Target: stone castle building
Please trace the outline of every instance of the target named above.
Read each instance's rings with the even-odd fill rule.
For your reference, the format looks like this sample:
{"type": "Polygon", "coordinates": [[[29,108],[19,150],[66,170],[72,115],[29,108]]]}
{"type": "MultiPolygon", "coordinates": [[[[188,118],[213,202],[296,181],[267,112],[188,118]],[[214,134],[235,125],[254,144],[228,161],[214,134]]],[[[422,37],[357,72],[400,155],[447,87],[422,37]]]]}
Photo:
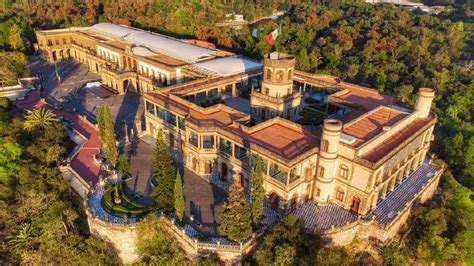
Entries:
{"type": "Polygon", "coordinates": [[[155,137],[159,128],[164,129],[168,145],[183,156],[185,166],[211,182],[222,185],[238,180],[248,193],[250,186],[250,172],[256,156],[262,157],[267,197],[273,208],[291,210],[305,219],[308,230],[324,231],[364,221],[392,231],[391,226],[396,223],[400,226],[404,211],[412,206],[417,199],[429,198],[436,188],[442,169],[430,164],[427,155],[437,118],[430,110],[435,94],[431,88],[420,88],[415,108],[406,107],[396,99],[368,88],[344,82],[334,76],[311,74],[296,70],[294,56],[275,52],[265,55],[262,61],[258,62],[221,51],[161,35],[110,23],[102,23],[86,28],[72,28],[37,32],[38,50],[45,59],[51,62],[65,58],[72,58],[86,64],[91,71],[99,74],[105,87],[119,94],[129,90],[141,92],[145,102],[145,122],[144,133],[155,137]]]}

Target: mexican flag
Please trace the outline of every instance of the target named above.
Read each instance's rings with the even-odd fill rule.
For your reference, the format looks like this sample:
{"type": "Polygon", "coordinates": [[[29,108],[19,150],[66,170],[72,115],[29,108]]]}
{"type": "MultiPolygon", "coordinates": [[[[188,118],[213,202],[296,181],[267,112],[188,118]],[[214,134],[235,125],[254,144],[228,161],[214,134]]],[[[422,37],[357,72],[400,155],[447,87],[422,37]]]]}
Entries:
{"type": "Polygon", "coordinates": [[[60,86],[61,88],[61,80],[58,70],[56,63],[55,66],[55,71],[57,82],[58,89],[60,86]]]}
{"type": "Polygon", "coordinates": [[[272,44],[279,35],[281,35],[281,24],[279,27],[270,33],[266,36],[266,40],[268,44],[272,44]]]}

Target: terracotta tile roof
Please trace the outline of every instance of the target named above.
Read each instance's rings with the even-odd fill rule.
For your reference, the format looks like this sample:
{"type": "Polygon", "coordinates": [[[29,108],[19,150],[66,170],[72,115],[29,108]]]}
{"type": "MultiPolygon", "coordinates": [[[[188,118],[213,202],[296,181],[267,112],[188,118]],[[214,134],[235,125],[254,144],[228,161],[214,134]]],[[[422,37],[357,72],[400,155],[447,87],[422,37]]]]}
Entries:
{"type": "Polygon", "coordinates": [[[357,105],[363,106],[363,108],[368,110],[373,109],[381,105],[390,105],[398,103],[398,101],[396,98],[389,96],[380,94],[377,92],[372,90],[361,88],[357,86],[352,85],[348,85],[348,83],[344,83],[341,87],[345,89],[331,96],[333,97],[352,104],[357,105]]]}
{"type": "Polygon", "coordinates": [[[234,121],[245,117],[246,115],[238,113],[233,113],[222,110],[217,111],[209,114],[204,114],[199,112],[195,110],[190,109],[188,121],[201,127],[223,127],[230,124],[234,121]]]}
{"type": "Polygon", "coordinates": [[[276,123],[252,133],[248,137],[251,142],[268,150],[290,160],[302,154],[312,148],[318,146],[319,138],[312,134],[308,134],[298,130],[276,123]]]}
{"type": "Polygon", "coordinates": [[[368,153],[363,156],[363,158],[371,162],[376,162],[382,158],[383,156],[387,154],[398,146],[405,140],[412,136],[421,129],[430,123],[436,120],[435,116],[430,116],[429,118],[423,119],[418,118],[411,123],[406,127],[393,135],[388,139],[382,143],[378,145],[375,149],[368,153]]]}
{"type": "Polygon", "coordinates": [[[262,129],[251,133],[242,130],[238,125],[232,122],[243,118],[247,115],[237,111],[234,113],[224,109],[211,113],[203,113],[190,107],[178,102],[174,100],[164,93],[148,93],[147,96],[153,98],[153,101],[170,110],[182,114],[189,114],[187,120],[188,122],[201,127],[217,127],[236,137],[247,139],[252,144],[262,147],[270,152],[289,160],[293,159],[314,147],[318,146],[319,140],[318,134],[310,134],[306,133],[301,130],[294,129],[277,122],[270,124],[262,129]]]}
{"type": "Polygon", "coordinates": [[[382,132],[384,126],[391,126],[409,115],[408,113],[405,113],[389,107],[381,106],[373,111],[366,114],[358,118],[356,118],[354,122],[351,122],[344,127],[343,132],[348,135],[355,137],[358,141],[355,142],[353,146],[357,147],[366,141],[372,138],[381,132],[382,132]]]}

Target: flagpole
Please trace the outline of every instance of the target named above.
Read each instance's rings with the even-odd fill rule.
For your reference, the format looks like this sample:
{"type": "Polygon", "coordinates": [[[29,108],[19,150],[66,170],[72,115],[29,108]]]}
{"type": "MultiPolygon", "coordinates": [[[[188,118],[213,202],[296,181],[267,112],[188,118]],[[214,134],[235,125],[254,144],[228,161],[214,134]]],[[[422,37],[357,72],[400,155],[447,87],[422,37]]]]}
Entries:
{"type": "Polygon", "coordinates": [[[62,88],[62,84],[58,70],[56,62],[55,63],[56,76],[57,82],[57,87],[60,94],[60,97],[63,98],[62,88]]]}

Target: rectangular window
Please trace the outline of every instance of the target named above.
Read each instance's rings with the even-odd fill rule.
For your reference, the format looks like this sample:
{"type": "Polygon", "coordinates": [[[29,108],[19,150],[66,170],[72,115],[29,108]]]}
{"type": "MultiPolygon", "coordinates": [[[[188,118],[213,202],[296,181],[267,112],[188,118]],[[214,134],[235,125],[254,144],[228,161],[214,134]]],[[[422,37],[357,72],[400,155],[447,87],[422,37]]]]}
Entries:
{"type": "Polygon", "coordinates": [[[163,110],[165,109],[158,107],[160,106],[156,106],[156,115],[160,118],[164,120],[165,120],[166,114],[166,110],[163,110]]]}
{"type": "Polygon", "coordinates": [[[348,179],[349,175],[349,170],[347,166],[343,165],[342,165],[340,169],[339,175],[343,178],[346,179],[348,179]]]}
{"type": "Polygon", "coordinates": [[[219,147],[220,151],[225,154],[230,155],[231,155],[232,148],[231,147],[231,142],[227,140],[221,138],[220,144],[219,147]]]}
{"type": "Polygon", "coordinates": [[[208,149],[212,149],[214,146],[214,136],[210,135],[207,135],[203,136],[203,148],[208,149]]]}
{"type": "Polygon", "coordinates": [[[146,109],[148,113],[155,115],[155,105],[147,101],[146,102],[146,109]]]}
{"type": "Polygon", "coordinates": [[[185,122],[184,118],[178,117],[178,124],[179,128],[184,130],[185,128],[185,122]]]}
{"type": "Polygon", "coordinates": [[[324,176],[324,171],[325,171],[324,167],[320,166],[318,170],[318,177],[323,178],[324,176]]]}
{"type": "Polygon", "coordinates": [[[196,133],[192,132],[191,132],[189,136],[189,143],[196,147],[198,147],[198,135],[196,133]]]}
{"type": "Polygon", "coordinates": [[[176,115],[170,112],[166,111],[166,121],[167,121],[169,125],[174,126],[176,125],[176,115]]]}
{"type": "Polygon", "coordinates": [[[344,198],[344,193],[341,189],[337,189],[336,192],[336,199],[342,202],[344,198]]]}

